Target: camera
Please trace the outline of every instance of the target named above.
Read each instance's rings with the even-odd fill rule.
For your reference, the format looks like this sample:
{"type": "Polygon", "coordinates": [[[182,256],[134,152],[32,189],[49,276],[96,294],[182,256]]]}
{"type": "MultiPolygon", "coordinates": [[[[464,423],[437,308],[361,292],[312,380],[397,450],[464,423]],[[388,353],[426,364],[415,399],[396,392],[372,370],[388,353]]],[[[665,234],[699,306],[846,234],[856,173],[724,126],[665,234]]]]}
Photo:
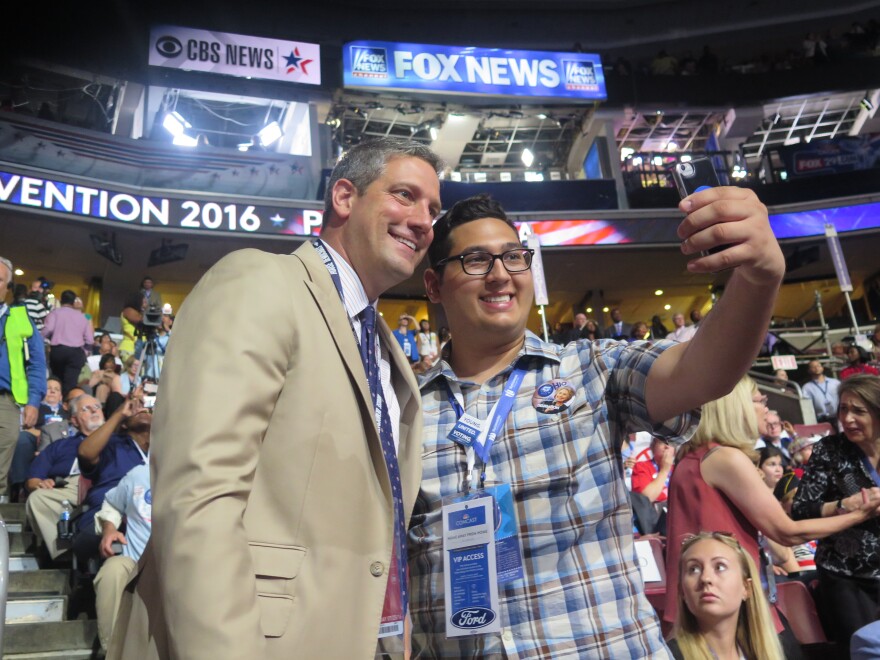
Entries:
{"type": "Polygon", "coordinates": [[[41,275],[38,279],[40,282],[41,289],[45,292],[53,288],[55,283],[51,281],[42,276],[41,275]]]}
{"type": "Polygon", "coordinates": [[[162,317],[162,310],[156,305],[150,305],[146,311],[145,309],[141,323],[142,328],[141,330],[145,335],[148,330],[157,328],[161,325],[162,317]]]}

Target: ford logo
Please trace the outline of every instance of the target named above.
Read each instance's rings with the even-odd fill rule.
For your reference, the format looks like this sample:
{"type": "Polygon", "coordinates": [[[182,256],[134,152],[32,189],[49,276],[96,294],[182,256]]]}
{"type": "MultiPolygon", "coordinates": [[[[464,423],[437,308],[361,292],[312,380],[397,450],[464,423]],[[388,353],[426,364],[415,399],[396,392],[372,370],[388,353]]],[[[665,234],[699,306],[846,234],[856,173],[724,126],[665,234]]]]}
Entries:
{"type": "Polygon", "coordinates": [[[452,615],[451,622],[455,627],[462,629],[475,629],[487,626],[493,622],[496,617],[496,613],[490,609],[481,607],[471,607],[460,610],[452,615]]]}

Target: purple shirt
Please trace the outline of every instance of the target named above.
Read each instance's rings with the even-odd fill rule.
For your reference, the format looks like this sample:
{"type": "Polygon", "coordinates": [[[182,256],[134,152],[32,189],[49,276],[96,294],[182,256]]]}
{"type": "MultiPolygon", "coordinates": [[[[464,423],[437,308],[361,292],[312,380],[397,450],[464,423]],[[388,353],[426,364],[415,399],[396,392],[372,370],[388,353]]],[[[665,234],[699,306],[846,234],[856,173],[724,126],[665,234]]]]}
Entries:
{"type": "Polygon", "coordinates": [[[91,348],[94,342],[94,332],[88,320],[80,311],[68,306],[63,306],[51,311],[46,318],[44,328],[40,331],[43,337],[50,340],[52,346],[61,345],[71,347],[91,348]]]}

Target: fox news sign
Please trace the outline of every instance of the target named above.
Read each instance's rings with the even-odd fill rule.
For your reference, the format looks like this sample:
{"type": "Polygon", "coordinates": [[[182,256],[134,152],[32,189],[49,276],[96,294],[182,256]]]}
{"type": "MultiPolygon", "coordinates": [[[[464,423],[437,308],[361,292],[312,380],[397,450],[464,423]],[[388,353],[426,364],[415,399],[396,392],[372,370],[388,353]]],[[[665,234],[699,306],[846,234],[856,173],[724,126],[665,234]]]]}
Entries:
{"type": "Polygon", "coordinates": [[[603,68],[598,54],[508,50],[368,41],[346,43],[343,50],[344,86],[352,88],[375,88],[427,92],[498,96],[565,97],[590,100],[603,100],[607,98],[603,68]]]}
{"type": "Polygon", "coordinates": [[[158,26],[151,30],[149,57],[149,64],[153,66],[314,85],[321,85],[320,48],[318,44],[255,37],[227,33],[168,26],[158,26]]]}

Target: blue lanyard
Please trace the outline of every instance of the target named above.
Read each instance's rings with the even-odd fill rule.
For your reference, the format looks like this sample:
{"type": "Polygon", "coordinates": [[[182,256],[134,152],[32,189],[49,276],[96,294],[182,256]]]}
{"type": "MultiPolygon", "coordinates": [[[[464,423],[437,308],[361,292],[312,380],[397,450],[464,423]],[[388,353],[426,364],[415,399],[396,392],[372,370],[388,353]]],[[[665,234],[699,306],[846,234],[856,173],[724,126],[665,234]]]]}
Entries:
{"type": "Polygon", "coordinates": [[[867,456],[860,449],[858,450],[862,453],[861,458],[863,464],[866,470],[877,486],[880,486],[880,475],[875,468],[871,463],[867,456]]]}
{"type": "MultiPolygon", "coordinates": [[[[652,459],[652,463],[655,469],[655,471],[658,475],[660,470],[659,466],[654,459],[652,459]]],[[[670,482],[671,476],[671,470],[665,481],[665,487],[669,488],[668,487],[670,482]]]]}
{"type": "Polygon", "coordinates": [[[349,324],[357,344],[360,345],[360,339],[346,308],[341,280],[335,263],[320,239],[313,239],[312,244],[328,271],[342,303],[345,309],[349,324]]]}
{"type": "MultiPolygon", "coordinates": [[[[479,442],[474,443],[474,450],[484,464],[488,464],[491,448],[503,426],[512,408],[518,392],[527,373],[527,369],[520,367],[515,367],[505,385],[501,398],[495,406],[487,421],[488,427],[485,442],[482,446],[479,442]]],[[[444,380],[447,390],[447,396],[459,419],[464,414],[464,410],[454,395],[448,381],[444,380]]]]}

